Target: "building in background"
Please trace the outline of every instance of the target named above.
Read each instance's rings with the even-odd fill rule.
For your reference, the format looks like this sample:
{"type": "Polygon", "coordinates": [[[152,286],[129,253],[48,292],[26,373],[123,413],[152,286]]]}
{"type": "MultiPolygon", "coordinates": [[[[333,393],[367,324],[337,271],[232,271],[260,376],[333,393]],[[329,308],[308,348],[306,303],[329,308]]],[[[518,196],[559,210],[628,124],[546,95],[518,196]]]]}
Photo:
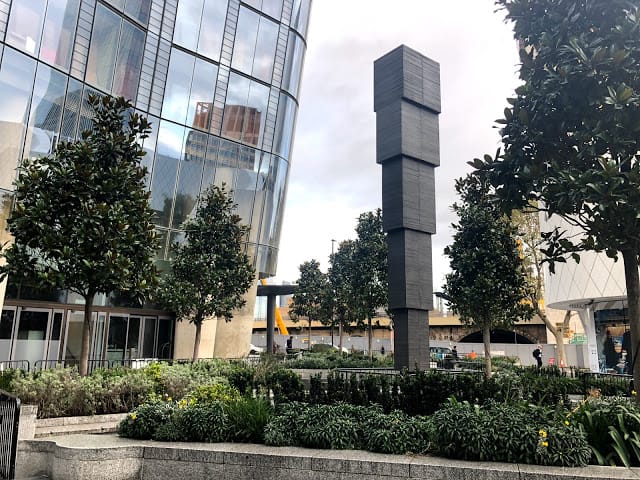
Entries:
{"type": "MultiPolygon", "coordinates": [[[[274,276],[296,114],[311,0],[0,0],[0,192],[1,196],[0,235],[4,237],[13,183],[21,158],[50,154],[59,140],[73,140],[92,124],[87,99],[90,94],[111,94],[129,97],[137,110],[151,120],[154,131],[144,143],[151,201],[161,245],[156,261],[165,269],[171,257],[171,243],[182,239],[181,224],[194,212],[199,194],[212,184],[232,187],[240,216],[251,227],[247,247],[259,277],[274,276]]],[[[46,361],[73,360],[79,357],[83,315],[80,298],[69,292],[41,292],[9,282],[0,321],[0,361],[13,360],[46,361]]],[[[91,359],[121,361],[144,357],[160,358],[190,356],[194,332],[190,324],[176,322],[163,312],[111,294],[98,297],[92,332],[91,359]]],[[[206,321],[201,346],[203,356],[235,356],[247,349],[252,334],[254,294],[248,293],[246,312],[239,312],[232,323],[206,321]]]]}

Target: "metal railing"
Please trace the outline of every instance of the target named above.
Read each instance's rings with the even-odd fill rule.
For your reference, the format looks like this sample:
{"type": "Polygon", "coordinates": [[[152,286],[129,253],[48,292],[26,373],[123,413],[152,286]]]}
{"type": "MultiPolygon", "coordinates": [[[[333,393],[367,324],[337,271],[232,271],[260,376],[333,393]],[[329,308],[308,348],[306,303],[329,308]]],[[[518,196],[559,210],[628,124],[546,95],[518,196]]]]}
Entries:
{"type": "Polygon", "coordinates": [[[0,390],[0,479],[13,479],[15,475],[15,468],[18,438],[18,433],[20,410],[20,399],[4,391],[0,390]]]}
{"type": "Polygon", "coordinates": [[[2,372],[9,369],[20,370],[27,372],[31,369],[29,360],[14,360],[12,361],[0,361],[0,372],[2,372]]]}
{"type": "Polygon", "coordinates": [[[600,395],[611,396],[615,396],[619,395],[630,396],[634,388],[632,375],[594,372],[579,372],[577,376],[582,380],[583,388],[583,394],[588,395],[594,390],[598,390],[600,395]]]}

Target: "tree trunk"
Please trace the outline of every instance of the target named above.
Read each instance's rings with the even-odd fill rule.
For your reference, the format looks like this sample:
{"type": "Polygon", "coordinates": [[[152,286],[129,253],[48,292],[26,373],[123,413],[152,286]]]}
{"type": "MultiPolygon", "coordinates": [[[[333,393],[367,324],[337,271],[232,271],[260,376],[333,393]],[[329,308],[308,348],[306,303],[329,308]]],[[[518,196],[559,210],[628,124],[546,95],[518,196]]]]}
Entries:
{"type": "Polygon", "coordinates": [[[197,321],[195,322],[196,332],[194,344],[193,356],[192,360],[195,362],[199,357],[199,350],[200,346],[201,336],[202,321],[197,321]]]}
{"type": "Polygon", "coordinates": [[[342,356],[343,342],[343,324],[342,319],[340,319],[338,329],[339,327],[339,348],[340,356],[342,356]]]}
{"type": "Polygon", "coordinates": [[[483,338],[485,361],[485,374],[486,378],[490,378],[492,374],[492,366],[490,349],[491,347],[490,337],[491,331],[490,326],[485,326],[483,330],[483,338]]]}
{"type": "Polygon", "coordinates": [[[79,374],[85,377],[88,373],[88,365],[90,345],[91,321],[95,293],[89,292],[84,298],[85,302],[81,349],[79,367],[79,374]]]}
{"type": "Polygon", "coordinates": [[[309,322],[309,326],[308,345],[308,349],[310,352],[312,343],[311,340],[312,324],[312,320],[309,316],[308,320],[309,322]]]}
{"type": "MultiPolygon", "coordinates": [[[[627,292],[627,296],[628,310],[632,351],[631,365],[631,369],[633,376],[633,384],[637,392],[640,385],[640,362],[637,361],[640,351],[640,278],[638,269],[637,256],[634,249],[626,249],[621,252],[624,260],[625,276],[627,292]]],[[[635,399],[637,403],[640,403],[640,397],[636,395],[635,399]]]]}
{"type": "Polygon", "coordinates": [[[566,361],[566,356],[564,346],[564,331],[568,324],[571,315],[571,311],[567,309],[563,323],[563,329],[560,330],[554,326],[547,316],[545,312],[536,306],[535,311],[545,324],[547,329],[552,333],[556,341],[556,348],[557,354],[556,365],[560,367],[567,366],[566,361]]]}
{"type": "Polygon", "coordinates": [[[369,359],[371,360],[373,359],[372,342],[372,318],[368,317],[368,341],[369,359]]]}

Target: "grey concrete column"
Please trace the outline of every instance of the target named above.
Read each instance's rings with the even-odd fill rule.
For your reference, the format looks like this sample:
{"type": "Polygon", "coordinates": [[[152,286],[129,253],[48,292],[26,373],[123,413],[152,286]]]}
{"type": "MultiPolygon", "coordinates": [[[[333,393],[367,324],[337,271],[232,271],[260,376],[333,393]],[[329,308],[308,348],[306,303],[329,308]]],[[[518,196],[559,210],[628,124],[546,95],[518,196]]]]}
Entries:
{"type": "Polygon", "coordinates": [[[382,194],[383,222],[389,249],[389,308],[394,314],[395,368],[429,368],[428,312],[433,309],[431,234],[435,233],[435,191],[434,168],[439,165],[439,141],[440,85],[439,64],[415,51],[403,45],[374,61],[374,110],[376,114],[376,162],[382,165],[382,194]]]}
{"type": "Polygon", "coordinates": [[[266,336],[267,340],[266,345],[266,351],[271,355],[274,351],[273,347],[274,345],[274,339],[275,317],[275,313],[276,295],[272,294],[267,296],[267,309],[266,336]]]}

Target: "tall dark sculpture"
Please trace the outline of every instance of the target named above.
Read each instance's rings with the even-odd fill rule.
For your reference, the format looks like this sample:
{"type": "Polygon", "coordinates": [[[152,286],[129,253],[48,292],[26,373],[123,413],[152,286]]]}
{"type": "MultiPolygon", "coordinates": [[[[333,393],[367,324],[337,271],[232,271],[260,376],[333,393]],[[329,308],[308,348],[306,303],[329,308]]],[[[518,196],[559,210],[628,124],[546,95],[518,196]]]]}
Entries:
{"type": "Polygon", "coordinates": [[[382,199],[384,228],[388,235],[389,307],[394,316],[395,344],[395,368],[429,368],[429,310],[433,310],[432,259],[431,234],[436,232],[434,167],[439,166],[439,131],[438,116],[441,110],[440,95],[439,64],[402,44],[374,62],[374,109],[376,113],[377,163],[382,164],[382,199]]]}

